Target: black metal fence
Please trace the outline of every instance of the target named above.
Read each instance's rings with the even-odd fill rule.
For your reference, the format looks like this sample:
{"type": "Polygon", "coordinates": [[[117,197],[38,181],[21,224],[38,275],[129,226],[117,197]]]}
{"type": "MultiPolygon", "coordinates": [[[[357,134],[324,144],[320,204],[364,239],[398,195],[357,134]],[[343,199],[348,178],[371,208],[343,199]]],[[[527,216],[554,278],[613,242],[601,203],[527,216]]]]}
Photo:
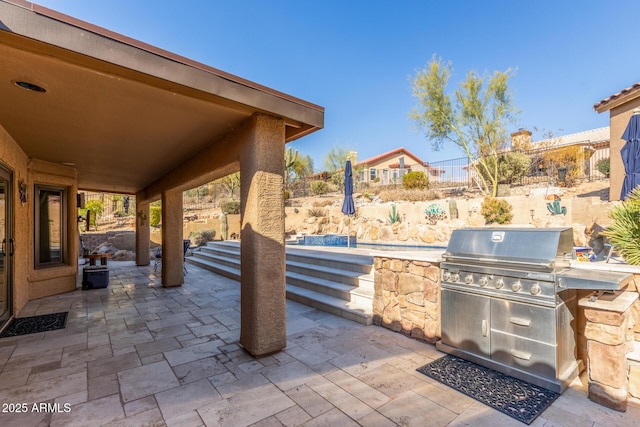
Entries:
{"type": "MultiPolygon", "coordinates": [[[[587,143],[541,148],[524,151],[511,151],[503,154],[520,153],[525,155],[528,160],[527,170],[508,182],[512,185],[554,185],[571,186],[580,182],[609,179],[609,159],[610,153],[608,144],[603,146],[593,145],[587,143]]],[[[110,223],[117,224],[133,220],[136,212],[136,201],[134,196],[100,193],[84,193],[85,207],[94,209],[92,224],[98,226],[110,223]]],[[[464,157],[429,163],[430,168],[436,172],[430,179],[430,188],[438,189],[465,188],[480,188],[480,180],[475,167],[464,157]]],[[[239,195],[239,180],[225,183],[219,181],[209,183],[187,191],[183,192],[183,206],[186,211],[215,208],[230,199],[237,199],[239,195]]],[[[341,182],[325,172],[311,176],[292,179],[285,187],[285,198],[296,198],[313,196],[323,192],[342,191],[341,182]]],[[[358,173],[354,173],[354,187],[356,191],[366,191],[379,185],[362,181],[358,173]]],[[[403,180],[399,179],[392,186],[401,186],[403,180]]]]}

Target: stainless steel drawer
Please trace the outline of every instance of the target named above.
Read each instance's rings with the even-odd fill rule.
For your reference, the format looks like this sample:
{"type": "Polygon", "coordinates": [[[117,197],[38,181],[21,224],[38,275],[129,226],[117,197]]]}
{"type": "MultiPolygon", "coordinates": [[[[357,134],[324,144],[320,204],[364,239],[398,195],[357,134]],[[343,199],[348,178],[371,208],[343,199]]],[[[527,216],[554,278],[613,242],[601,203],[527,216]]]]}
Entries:
{"type": "Polygon", "coordinates": [[[555,309],[537,306],[510,301],[496,299],[492,299],[491,304],[491,325],[492,331],[503,332],[550,344],[556,344],[556,322],[555,309]]]}
{"type": "Polygon", "coordinates": [[[556,351],[556,346],[525,338],[496,331],[492,331],[491,336],[492,350],[491,359],[516,368],[521,369],[545,378],[556,378],[557,374],[556,351]]]}

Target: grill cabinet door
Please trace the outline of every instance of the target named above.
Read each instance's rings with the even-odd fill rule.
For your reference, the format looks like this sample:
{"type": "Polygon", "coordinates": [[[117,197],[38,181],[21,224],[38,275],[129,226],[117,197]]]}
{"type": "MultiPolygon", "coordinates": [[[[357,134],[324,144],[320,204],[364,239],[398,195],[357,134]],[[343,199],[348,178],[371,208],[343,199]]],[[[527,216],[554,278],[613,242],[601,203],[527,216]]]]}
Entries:
{"type": "Polygon", "coordinates": [[[490,298],[476,294],[459,292],[442,288],[442,306],[441,310],[442,324],[442,343],[447,345],[479,355],[489,357],[491,348],[490,335],[490,298]]]}

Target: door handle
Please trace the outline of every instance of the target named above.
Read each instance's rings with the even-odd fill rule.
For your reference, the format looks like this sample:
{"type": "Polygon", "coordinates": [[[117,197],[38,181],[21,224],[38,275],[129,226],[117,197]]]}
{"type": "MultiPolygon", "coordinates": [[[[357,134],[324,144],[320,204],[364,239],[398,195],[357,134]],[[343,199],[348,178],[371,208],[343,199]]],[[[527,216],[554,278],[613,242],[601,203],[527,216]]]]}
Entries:
{"type": "Polygon", "coordinates": [[[6,240],[7,239],[3,239],[2,242],[0,252],[3,256],[5,256],[7,255],[5,250],[6,240]]]}
{"type": "Polygon", "coordinates": [[[516,350],[512,350],[511,353],[512,356],[526,361],[530,360],[531,356],[531,353],[527,353],[520,351],[516,350]]]}
{"type": "Polygon", "coordinates": [[[488,336],[488,324],[487,320],[482,320],[482,334],[484,337],[488,336]]]}
{"type": "Polygon", "coordinates": [[[9,239],[10,247],[10,251],[9,255],[12,256],[14,255],[15,249],[15,242],[13,238],[11,238],[9,239]]]}
{"type": "Polygon", "coordinates": [[[520,318],[516,317],[512,317],[509,319],[510,323],[512,323],[519,326],[528,327],[531,325],[531,320],[529,319],[520,318]]]}

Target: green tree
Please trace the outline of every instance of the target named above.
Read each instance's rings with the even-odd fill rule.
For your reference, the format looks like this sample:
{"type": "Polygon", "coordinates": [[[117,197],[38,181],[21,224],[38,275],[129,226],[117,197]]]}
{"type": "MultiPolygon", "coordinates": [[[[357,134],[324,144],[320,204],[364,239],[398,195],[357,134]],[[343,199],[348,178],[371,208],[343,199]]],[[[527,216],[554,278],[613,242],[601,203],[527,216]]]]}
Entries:
{"type": "Polygon", "coordinates": [[[324,158],[324,168],[331,175],[331,180],[336,186],[341,187],[344,182],[344,175],[343,171],[351,150],[338,146],[334,146],[324,158]]]}
{"type": "Polygon", "coordinates": [[[496,195],[499,177],[498,162],[499,153],[508,144],[509,136],[505,127],[514,120],[516,112],[508,86],[508,81],[515,74],[509,69],[503,72],[496,71],[490,76],[481,77],[474,71],[468,72],[466,78],[455,92],[454,100],[446,91],[452,72],[451,62],[446,63],[434,57],[423,70],[418,72],[412,80],[413,94],[419,101],[418,106],[412,111],[411,116],[432,142],[433,149],[437,151],[446,143],[454,143],[464,151],[479,180],[485,194],[496,195]]]}
{"type": "Polygon", "coordinates": [[[240,172],[236,172],[222,178],[218,180],[227,191],[231,199],[235,201],[235,190],[240,187],[240,172]]]}

